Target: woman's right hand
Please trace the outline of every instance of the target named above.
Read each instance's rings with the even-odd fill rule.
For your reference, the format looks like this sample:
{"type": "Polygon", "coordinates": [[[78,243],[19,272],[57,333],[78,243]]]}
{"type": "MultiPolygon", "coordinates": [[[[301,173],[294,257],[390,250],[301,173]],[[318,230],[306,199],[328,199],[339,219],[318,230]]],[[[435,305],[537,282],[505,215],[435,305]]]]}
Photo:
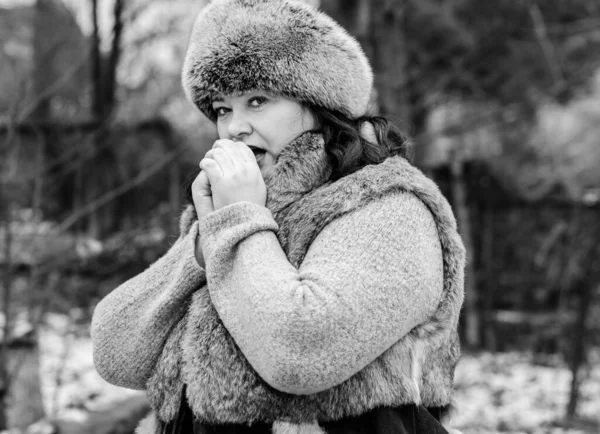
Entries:
{"type": "Polygon", "coordinates": [[[195,247],[195,257],[197,262],[201,268],[205,269],[205,262],[201,245],[200,240],[200,235],[198,234],[196,238],[195,247]]]}
{"type": "Polygon", "coordinates": [[[214,208],[212,196],[212,191],[209,179],[205,171],[202,169],[192,184],[192,197],[198,218],[198,220],[202,220],[203,217],[214,211],[214,208]]]}
{"type": "MultiPolygon", "coordinates": [[[[192,196],[198,219],[200,220],[209,213],[214,211],[211,186],[206,172],[202,170],[198,175],[192,184],[192,196]]],[[[200,235],[198,235],[196,239],[195,248],[195,254],[196,260],[201,267],[205,269],[205,262],[200,241],[200,235]]]]}

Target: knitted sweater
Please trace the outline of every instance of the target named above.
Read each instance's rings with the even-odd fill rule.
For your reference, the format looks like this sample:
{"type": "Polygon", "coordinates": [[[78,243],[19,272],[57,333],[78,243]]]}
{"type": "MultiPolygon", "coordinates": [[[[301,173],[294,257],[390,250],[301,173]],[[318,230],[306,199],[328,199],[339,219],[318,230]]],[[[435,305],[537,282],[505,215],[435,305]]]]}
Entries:
{"type": "Polygon", "coordinates": [[[455,331],[462,295],[462,269],[465,254],[455,232],[453,217],[439,191],[416,170],[398,157],[364,169],[344,184],[327,182],[329,172],[321,141],[309,135],[286,148],[267,182],[269,197],[267,208],[244,202],[225,207],[196,222],[192,208],[181,217],[182,236],[163,258],[107,296],[96,308],[92,325],[95,363],[102,376],[114,384],[135,388],[148,387],[153,406],[164,420],[172,418],[178,406],[182,382],[188,383],[188,400],[196,415],[208,421],[294,420],[299,421],[340,417],[380,405],[425,401],[430,405],[448,405],[453,371],[458,355],[455,331]],[[399,188],[378,188],[391,181],[377,176],[383,170],[400,170],[417,179],[413,186],[398,181],[399,188]],[[204,271],[194,261],[194,243],[199,233],[207,265],[204,271]],[[360,385],[361,399],[335,402],[346,395],[360,385]],[[338,202],[328,201],[332,193],[359,199],[338,202]],[[253,392],[242,397],[248,377],[253,392]],[[224,333],[230,346],[217,342],[224,333]],[[328,402],[329,409],[319,403],[319,395],[328,402]],[[218,353],[200,355],[207,348],[218,353]],[[212,308],[218,321],[210,320],[212,308]],[[300,397],[308,395],[311,405],[300,397]],[[377,372],[387,368],[387,376],[377,372]]]}

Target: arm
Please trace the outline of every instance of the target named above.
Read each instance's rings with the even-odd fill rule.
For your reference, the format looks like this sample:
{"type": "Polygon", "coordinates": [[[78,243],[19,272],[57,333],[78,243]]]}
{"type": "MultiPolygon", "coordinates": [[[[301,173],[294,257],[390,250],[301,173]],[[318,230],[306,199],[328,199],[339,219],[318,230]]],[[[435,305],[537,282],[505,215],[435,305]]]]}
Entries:
{"type": "Polygon", "coordinates": [[[441,246],[433,218],[422,202],[409,193],[396,193],[337,219],[324,228],[311,245],[299,270],[289,263],[274,233],[277,227],[268,209],[246,202],[232,204],[206,216],[200,222],[202,246],[206,260],[208,285],[212,300],[224,324],[256,372],[271,386],[286,393],[309,394],[328,389],[344,381],[375,359],[417,325],[425,321],[436,311],[443,290],[443,271],[441,246]]]}
{"type": "Polygon", "coordinates": [[[205,273],[195,260],[195,245],[198,232],[198,223],[190,223],[182,235],[167,253],[143,272],[124,283],[107,295],[97,306],[93,314],[91,331],[94,349],[94,363],[99,374],[110,383],[120,386],[135,389],[144,389],[147,380],[151,375],[168,335],[184,314],[190,295],[205,283],[205,273]]]}

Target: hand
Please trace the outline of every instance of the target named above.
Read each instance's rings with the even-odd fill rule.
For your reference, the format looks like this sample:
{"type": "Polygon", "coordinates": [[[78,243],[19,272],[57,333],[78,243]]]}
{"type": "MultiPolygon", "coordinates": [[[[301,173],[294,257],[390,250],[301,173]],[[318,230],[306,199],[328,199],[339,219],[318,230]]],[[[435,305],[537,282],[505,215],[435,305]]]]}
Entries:
{"type": "MultiPolygon", "coordinates": [[[[197,215],[199,220],[206,215],[213,211],[214,211],[211,188],[206,172],[201,171],[192,184],[192,196],[197,215]]],[[[195,245],[195,258],[200,267],[205,268],[205,262],[200,240],[200,234],[197,235],[195,245]]]]}
{"type": "Polygon", "coordinates": [[[214,208],[211,187],[207,173],[202,170],[192,184],[192,197],[198,218],[199,221],[205,216],[214,210],[214,208]]]}
{"type": "MultiPolygon", "coordinates": [[[[211,150],[206,153],[205,157],[200,163],[201,173],[206,173],[211,193],[214,210],[220,209],[228,205],[243,201],[254,203],[264,207],[266,203],[266,187],[259,168],[253,153],[245,143],[222,139],[216,141],[211,150]]],[[[199,194],[205,197],[206,183],[198,187],[203,191],[199,194]]]]}
{"type": "Polygon", "coordinates": [[[205,261],[201,244],[200,239],[200,235],[198,234],[196,238],[195,247],[195,256],[196,260],[200,267],[204,269],[206,268],[205,261]]]}

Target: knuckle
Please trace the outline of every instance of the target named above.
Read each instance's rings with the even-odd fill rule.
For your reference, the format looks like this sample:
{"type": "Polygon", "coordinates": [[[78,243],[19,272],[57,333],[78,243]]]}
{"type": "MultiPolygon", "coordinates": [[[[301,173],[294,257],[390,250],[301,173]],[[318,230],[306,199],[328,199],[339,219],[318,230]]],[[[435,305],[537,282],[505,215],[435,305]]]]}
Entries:
{"type": "Polygon", "coordinates": [[[217,149],[222,148],[226,146],[228,146],[231,141],[227,139],[218,139],[213,145],[213,149],[217,149]]]}

